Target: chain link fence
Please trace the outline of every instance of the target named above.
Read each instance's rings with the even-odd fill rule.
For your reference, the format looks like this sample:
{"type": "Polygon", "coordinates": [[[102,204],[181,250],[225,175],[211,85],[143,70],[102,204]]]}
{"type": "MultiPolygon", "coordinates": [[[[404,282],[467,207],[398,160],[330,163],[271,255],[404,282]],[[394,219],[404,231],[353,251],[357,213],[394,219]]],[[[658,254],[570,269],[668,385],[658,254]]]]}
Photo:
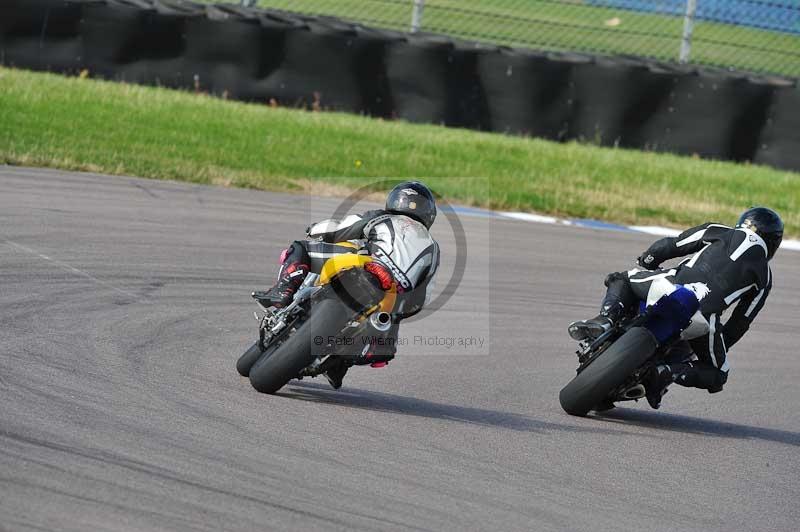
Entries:
{"type": "Polygon", "coordinates": [[[796,77],[800,77],[800,0],[239,0],[238,3],[307,14],[335,16],[371,26],[402,31],[436,33],[476,41],[554,51],[578,51],[612,55],[620,54],[796,77]]]}

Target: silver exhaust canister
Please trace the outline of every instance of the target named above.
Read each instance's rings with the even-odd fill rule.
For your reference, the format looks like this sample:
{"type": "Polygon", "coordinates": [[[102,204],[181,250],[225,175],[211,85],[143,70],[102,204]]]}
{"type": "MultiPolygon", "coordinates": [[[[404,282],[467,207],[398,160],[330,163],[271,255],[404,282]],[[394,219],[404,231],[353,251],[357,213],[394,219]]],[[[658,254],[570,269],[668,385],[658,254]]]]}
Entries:
{"type": "Polygon", "coordinates": [[[392,326],[392,322],[391,315],[386,312],[378,312],[370,315],[370,322],[375,329],[381,332],[385,332],[389,330],[392,326]]]}

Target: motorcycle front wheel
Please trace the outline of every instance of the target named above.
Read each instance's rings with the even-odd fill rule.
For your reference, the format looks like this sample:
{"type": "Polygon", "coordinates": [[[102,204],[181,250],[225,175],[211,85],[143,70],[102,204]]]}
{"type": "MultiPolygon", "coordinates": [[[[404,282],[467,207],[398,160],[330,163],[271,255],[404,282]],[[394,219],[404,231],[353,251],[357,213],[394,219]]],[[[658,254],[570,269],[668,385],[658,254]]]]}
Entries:
{"type": "Polygon", "coordinates": [[[259,342],[257,341],[246,351],[240,357],[237,362],[236,367],[239,374],[244,377],[248,377],[251,368],[264,352],[261,347],[259,342]]]}

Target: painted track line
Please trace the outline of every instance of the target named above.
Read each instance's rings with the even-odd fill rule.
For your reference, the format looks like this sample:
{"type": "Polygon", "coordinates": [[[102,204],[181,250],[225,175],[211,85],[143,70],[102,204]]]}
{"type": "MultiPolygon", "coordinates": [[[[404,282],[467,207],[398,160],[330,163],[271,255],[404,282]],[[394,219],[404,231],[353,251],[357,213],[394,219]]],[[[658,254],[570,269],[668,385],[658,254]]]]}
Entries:
{"type": "MultiPolygon", "coordinates": [[[[503,218],[532,223],[554,224],[600,230],[634,232],[650,234],[656,236],[673,237],[679,235],[681,231],[673,228],[654,226],[622,225],[590,219],[562,219],[545,215],[540,215],[535,213],[494,211],[468,207],[454,206],[453,209],[458,215],[503,218]]],[[[781,245],[781,249],[793,251],[800,251],[800,240],[784,240],[781,245]]]]}

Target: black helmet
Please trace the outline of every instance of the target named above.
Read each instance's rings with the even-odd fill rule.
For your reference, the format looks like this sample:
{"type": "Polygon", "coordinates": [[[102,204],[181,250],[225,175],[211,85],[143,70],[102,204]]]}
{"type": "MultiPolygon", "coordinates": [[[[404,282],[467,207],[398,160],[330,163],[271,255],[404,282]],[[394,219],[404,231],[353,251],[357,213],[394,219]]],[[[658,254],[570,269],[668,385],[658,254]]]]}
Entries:
{"type": "Polygon", "coordinates": [[[736,227],[746,228],[758,234],[765,242],[767,246],[767,258],[771,259],[780,245],[783,237],[784,225],[783,221],[777,213],[769,208],[761,207],[753,207],[742,214],[737,223],[736,227]]]}
{"type": "Polygon", "coordinates": [[[387,198],[385,210],[389,212],[406,215],[419,221],[429,229],[434,222],[437,213],[435,201],[434,197],[430,189],[422,183],[417,181],[408,181],[399,184],[392,189],[387,198]]]}

